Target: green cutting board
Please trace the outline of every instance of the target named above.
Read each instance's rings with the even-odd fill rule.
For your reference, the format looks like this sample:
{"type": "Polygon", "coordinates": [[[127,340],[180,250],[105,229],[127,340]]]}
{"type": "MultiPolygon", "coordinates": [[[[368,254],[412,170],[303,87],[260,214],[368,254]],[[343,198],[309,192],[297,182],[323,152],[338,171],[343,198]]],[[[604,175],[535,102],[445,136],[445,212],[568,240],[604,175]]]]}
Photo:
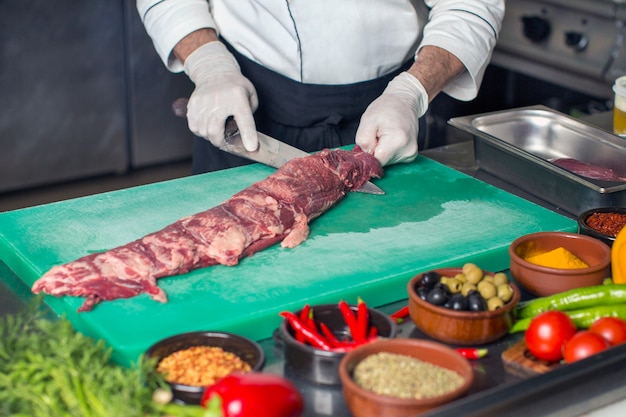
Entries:
{"type": "MultiPolygon", "coordinates": [[[[65,314],[79,332],[105,339],[113,349],[114,360],[122,364],[131,364],[154,342],[169,335],[196,330],[217,330],[233,332],[258,340],[269,337],[280,321],[278,313],[283,310],[297,310],[305,304],[335,303],[342,299],[354,304],[359,296],[374,307],[407,298],[406,284],[414,274],[436,267],[458,266],[471,261],[488,270],[497,271],[509,268],[508,246],[515,238],[528,233],[547,230],[576,231],[574,221],[421,156],[413,163],[388,167],[385,178],[374,181],[387,192],[383,197],[352,192],[338,205],[313,222],[308,240],[294,249],[285,249],[276,245],[243,260],[235,267],[214,266],[178,276],[160,279],[158,283],[170,300],[164,304],[153,301],[146,295],[99,304],[90,312],[76,313],[84,299],[72,297],[46,297],[46,301],[57,314],[65,314]]],[[[219,204],[238,191],[269,175],[273,170],[260,164],[243,167],[54,203],[0,214],[0,257],[28,287],[52,266],[70,261],[90,253],[119,246],[162,228],[180,218],[219,204]]]]}

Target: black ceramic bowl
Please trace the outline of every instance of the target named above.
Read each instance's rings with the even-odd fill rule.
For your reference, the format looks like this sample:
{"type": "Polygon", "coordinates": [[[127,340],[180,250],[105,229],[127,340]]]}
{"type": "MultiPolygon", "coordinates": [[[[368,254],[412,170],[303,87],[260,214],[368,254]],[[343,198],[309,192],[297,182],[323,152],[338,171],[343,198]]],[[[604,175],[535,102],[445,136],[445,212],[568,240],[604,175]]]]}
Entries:
{"type": "Polygon", "coordinates": [[[600,215],[611,213],[616,213],[622,215],[626,215],[626,207],[600,207],[587,210],[581,213],[578,217],[578,232],[581,234],[590,236],[600,240],[611,247],[616,237],[610,234],[604,233],[591,226],[587,223],[590,217],[596,213],[600,215]]]}
{"type": "MultiPolygon", "coordinates": [[[[279,326],[279,337],[283,345],[285,361],[285,373],[291,376],[315,383],[329,385],[337,385],[341,384],[338,371],[341,360],[346,353],[322,350],[300,342],[294,336],[294,331],[285,319],[279,326]]],[[[348,329],[338,305],[329,304],[311,306],[316,321],[325,323],[338,338],[343,338],[349,333],[348,329]]],[[[379,337],[391,338],[395,337],[397,330],[395,322],[387,315],[378,310],[369,308],[369,325],[377,328],[379,337]]],[[[351,304],[350,308],[357,314],[357,307],[351,304]]],[[[298,315],[300,311],[294,313],[298,315]]]]}
{"type": "MultiPolygon", "coordinates": [[[[157,362],[175,352],[181,350],[196,346],[204,346],[221,347],[224,351],[231,352],[236,355],[249,364],[253,371],[260,371],[263,367],[265,363],[265,353],[259,344],[247,338],[235,334],[224,332],[199,331],[180,334],[162,340],[152,345],[146,352],[146,358],[156,358],[157,362]]],[[[174,383],[169,383],[175,400],[186,404],[199,404],[205,387],[194,386],[174,383]]]]}

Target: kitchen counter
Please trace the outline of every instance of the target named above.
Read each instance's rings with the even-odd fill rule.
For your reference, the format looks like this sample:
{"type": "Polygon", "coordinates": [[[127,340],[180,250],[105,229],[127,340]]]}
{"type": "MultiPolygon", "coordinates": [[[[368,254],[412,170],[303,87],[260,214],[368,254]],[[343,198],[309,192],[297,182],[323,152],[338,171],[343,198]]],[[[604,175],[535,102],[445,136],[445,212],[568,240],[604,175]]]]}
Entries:
{"type": "MultiPolygon", "coordinates": [[[[518,335],[506,338],[488,346],[490,353],[488,357],[475,362],[477,380],[469,396],[428,414],[434,416],[463,416],[467,417],[492,415],[523,416],[579,416],[626,398],[626,389],[623,385],[623,374],[621,370],[626,364],[626,346],[616,348],[581,363],[558,369],[540,377],[521,379],[504,372],[499,354],[519,339],[518,335]]],[[[283,374],[295,380],[307,401],[307,416],[337,416],[348,415],[341,392],[337,387],[318,386],[300,380],[285,368],[280,349],[274,339],[260,341],[267,354],[266,372],[283,374]]],[[[438,148],[422,151],[423,155],[555,211],[548,203],[534,200],[533,196],[480,172],[474,161],[472,142],[471,138],[438,148]]],[[[4,264],[0,261],[0,315],[17,312],[31,296],[29,288],[4,264]]],[[[400,336],[423,337],[408,319],[400,328],[400,336]]],[[[384,312],[390,313],[402,306],[403,301],[381,307],[384,312]]],[[[560,213],[571,218],[569,213],[560,213]]]]}

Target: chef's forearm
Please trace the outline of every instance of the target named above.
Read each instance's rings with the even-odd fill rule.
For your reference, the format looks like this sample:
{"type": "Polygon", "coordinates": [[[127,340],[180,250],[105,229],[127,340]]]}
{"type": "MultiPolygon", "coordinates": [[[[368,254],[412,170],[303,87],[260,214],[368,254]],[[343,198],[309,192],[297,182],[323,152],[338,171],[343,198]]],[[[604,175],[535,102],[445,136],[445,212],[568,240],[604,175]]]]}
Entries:
{"type": "Polygon", "coordinates": [[[173,51],[175,55],[183,64],[188,56],[199,47],[209,42],[219,40],[215,30],[211,28],[205,28],[193,32],[181,39],[175,46],[173,51]]]}
{"type": "Polygon", "coordinates": [[[462,62],[456,56],[441,48],[434,46],[424,46],[419,52],[416,60],[407,72],[418,78],[428,93],[429,101],[432,101],[436,95],[440,93],[447,84],[466,70],[462,62]]]}

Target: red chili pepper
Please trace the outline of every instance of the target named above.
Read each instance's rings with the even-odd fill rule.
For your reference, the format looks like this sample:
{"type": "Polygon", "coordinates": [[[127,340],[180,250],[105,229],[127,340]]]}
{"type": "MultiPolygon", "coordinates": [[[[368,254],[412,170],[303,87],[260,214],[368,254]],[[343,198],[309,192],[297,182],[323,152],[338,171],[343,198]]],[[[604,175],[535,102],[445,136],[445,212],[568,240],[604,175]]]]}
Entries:
{"type": "Polygon", "coordinates": [[[290,312],[280,312],[281,316],[288,320],[289,323],[294,330],[296,334],[301,333],[305,339],[305,341],[312,345],[314,347],[325,350],[331,350],[331,345],[318,333],[316,329],[312,329],[304,323],[294,314],[290,312]]]}
{"type": "Polygon", "coordinates": [[[367,338],[367,340],[371,340],[377,338],[378,334],[378,328],[375,326],[371,326],[368,333],[367,338]]]}
{"type": "MultiPolygon", "coordinates": [[[[305,305],[302,309],[299,316],[301,322],[304,323],[308,323],[309,318],[310,314],[310,306],[309,304],[305,304],[305,305]]],[[[300,332],[296,332],[295,336],[297,341],[304,343],[305,341],[304,335],[300,332]]]]}
{"type": "Polygon", "coordinates": [[[342,299],[339,303],[339,308],[342,314],[352,336],[353,340],[357,340],[359,333],[357,320],[354,313],[348,304],[342,299]]]}
{"type": "Polygon", "coordinates": [[[333,348],[337,347],[341,343],[337,338],[335,335],[325,323],[320,321],[319,324],[322,334],[333,348]]]}
{"type": "Polygon", "coordinates": [[[390,317],[396,321],[398,323],[402,323],[404,319],[405,318],[409,316],[409,306],[405,306],[403,307],[397,311],[391,314],[390,313],[390,317]]]}
{"type": "Polygon", "coordinates": [[[357,306],[357,325],[358,335],[354,337],[354,340],[358,342],[362,342],[366,340],[367,335],[368,331],[368,322],[369,324],[368,309],[366,304],[359,296],[357,306]]]}
{"type": "Polygon", "coordinates": [[[484,348],[457,348],[456,351],[464,357],[471,360],[479,359],[487,355],[488,351],[488,349],[484,348]]]}
{"type": "Polygon", "coordinates": [[[341,342],[341,345],[332,348],[331,350],[334,352],[348,352],[352,350],[361,345],[362,345],[362,343],[350,342],[341,342]]]}

